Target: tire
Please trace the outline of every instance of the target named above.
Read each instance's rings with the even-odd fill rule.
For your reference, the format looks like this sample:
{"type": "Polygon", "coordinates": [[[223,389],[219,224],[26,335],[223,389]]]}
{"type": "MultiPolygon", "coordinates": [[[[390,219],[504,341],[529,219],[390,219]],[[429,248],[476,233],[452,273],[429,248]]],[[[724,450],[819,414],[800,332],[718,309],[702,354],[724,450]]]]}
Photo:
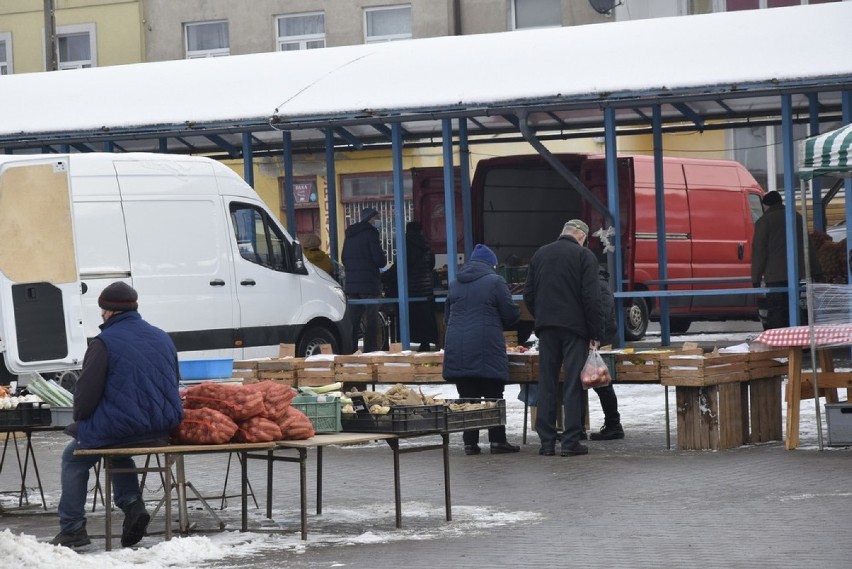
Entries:
{"type": "Polygon", "coordinates": [[[682,334],[687,332],[693,322],[687,318],[670,318],[670,334],[682,334]]]}
{"type": "Polygon", "coordinates": [[[332,353],[340,353],[340,347],[337,339],[331,331],[321,325],[311,325],[306,328],[301,335],[297,344],[297,356],[304,357],[311,355],[320,354],[320,345],[327,344],[331,345],[332,353]]]}
{"type": "Polygon", "coordinates": [[[643,298],[633,298],[631,304],[625,308],[625,312],[624,316],[625,322],[625,340],[630,341],[635,341],[640,340],[644,337],[648,327],[649,321],[649,313],[647,305],[643,298]]]}

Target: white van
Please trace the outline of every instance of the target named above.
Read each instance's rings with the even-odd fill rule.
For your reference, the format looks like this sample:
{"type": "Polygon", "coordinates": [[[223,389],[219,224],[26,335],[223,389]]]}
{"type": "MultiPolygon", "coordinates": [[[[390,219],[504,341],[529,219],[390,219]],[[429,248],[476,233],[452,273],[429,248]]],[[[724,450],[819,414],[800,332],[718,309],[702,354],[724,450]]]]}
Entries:
{"type": "Polygon", "coordinates": [[[252,188],[230,169],[208,158],[172,155],[87,153],[64,155],[0,156],[0,344],[8,370],[13,373],[60,371],[80,367],[88,340],[97,335],[101,319],[97,299],[104,286],[120,279],[137,289],[142,317],[171,334],[182,360],[216,358],[241,359],[277,355],[279,343],[296,343],[299,356],[316,352],[320,344],[331,343],[334,353],[351,344],[344,291],[326,273],[303,260],[300,244],[290,237],[252,188]]]}

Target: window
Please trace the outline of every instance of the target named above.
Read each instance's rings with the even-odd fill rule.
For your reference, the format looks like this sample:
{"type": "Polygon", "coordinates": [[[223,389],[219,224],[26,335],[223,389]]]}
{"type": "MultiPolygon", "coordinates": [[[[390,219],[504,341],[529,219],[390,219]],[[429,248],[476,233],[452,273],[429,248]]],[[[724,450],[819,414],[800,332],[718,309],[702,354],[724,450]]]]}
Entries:
{"type": "Polygon", "coordinates": [[[324,13],[315,13],[281,16],[277,18],[277,51],[286,51],[312,49],[325,47],[325,28],[324,13]]]}
{"type": "Polygon", "coordinates": [[[266,213],[257,207],[246,204],[232,203],[230,207],[232,222],[240,255],[244,260],[278,271],[288,271],[289,264],[288,253],[288,242],[281,231],[266,213]]]}
{"type": "Polygon", "coordinates": [[[515,30],[519,29],[549,27],[557,27],[562,25],[561,0],[513,0],[510,4],[511,11],[510,18],[510,28],[515,30]]]}
{"type": "Polygon", "coordinates": [[[408,39],[412,38],[412,17],[410,4],[402,6],[395,6],[365,9],[365,43],[373,43],[408,39]]]}
{"type": "Polygon", "coordinates": [[[12,64],[12,49],[11,32],[0,32],[0,75],[8,75],[13,73],[12,64]]]}
{"type": "MultiPolygon", "coordinates": [[[[393,198],[393,175],[390,171],[381,173],[346,175],[341,175],[342,189],[341,201],[356,201],[381,198],[393,198]]],[[[412,194],[412,188],[413,184],[410,172],[403,172],[404,195],[410,198],[412,194]]]]}
{"type": "Polygon", "coordinates": [[[230,55],[228,21],[189,23],[185,24],[185,46],[187,59],[211,57],[226,56],[230,55]]]}
{"type": "Polygon", "coordinates": [[[81,25],[57,26],[58,69],[62,70],[97,67],[95,28],[95,24],[83,24],[81,25]]]}

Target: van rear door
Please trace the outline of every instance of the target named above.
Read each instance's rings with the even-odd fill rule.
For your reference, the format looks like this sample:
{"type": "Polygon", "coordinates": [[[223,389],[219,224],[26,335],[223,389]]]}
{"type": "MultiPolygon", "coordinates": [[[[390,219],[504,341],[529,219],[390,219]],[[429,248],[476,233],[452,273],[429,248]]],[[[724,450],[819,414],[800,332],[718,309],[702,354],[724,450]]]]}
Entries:
{"type": "Polygon", "coordinates": [[[81,289],[76,253],[68,157],[56,157],[0,163],[0,312],[0,334],[5,350],[6,367],[13,373],[61,371],[80,367],[86,347],[86,338],[83,330],[81,289]]]}

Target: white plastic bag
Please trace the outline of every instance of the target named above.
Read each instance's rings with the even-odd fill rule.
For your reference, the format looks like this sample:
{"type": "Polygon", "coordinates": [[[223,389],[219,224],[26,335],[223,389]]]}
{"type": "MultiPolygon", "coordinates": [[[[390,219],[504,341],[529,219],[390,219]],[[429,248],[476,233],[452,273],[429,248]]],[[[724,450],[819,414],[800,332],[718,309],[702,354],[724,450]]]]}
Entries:
{"type": "Polygon", "coordinates": [[[611,377],[608,369],[603,359],[600,355],[597,349],[591,349],[581,372],[581,382],[584,389],[603,387],[611,383],[611,377]]]}

